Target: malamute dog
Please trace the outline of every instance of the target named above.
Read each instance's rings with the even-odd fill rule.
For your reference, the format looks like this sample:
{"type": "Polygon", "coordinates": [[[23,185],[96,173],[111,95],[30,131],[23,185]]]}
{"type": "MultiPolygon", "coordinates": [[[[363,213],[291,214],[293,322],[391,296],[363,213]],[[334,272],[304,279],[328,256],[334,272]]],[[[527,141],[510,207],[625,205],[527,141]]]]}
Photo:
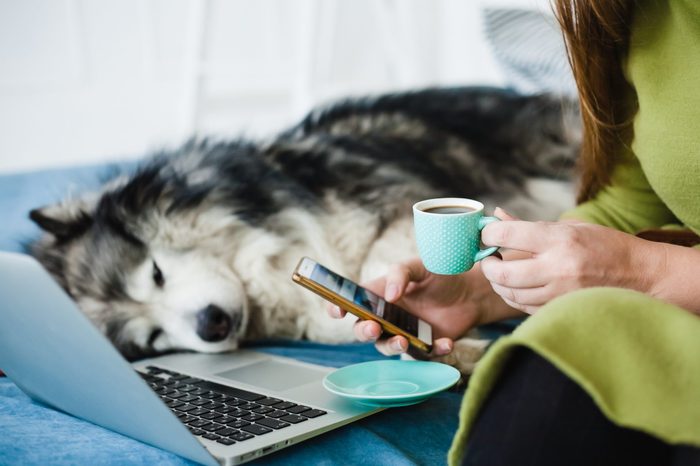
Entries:
{"type": "Polygon", "coordinates": [[[482,200],[488,207],[501,206],[525,218],[552,219],[572,203],[570,181],[580,134],[575,105],[552,96],[523,96],[493,88],[434,89],[344,101],[312,111],[301,123],[266,141],[237,140],[220,142],[193,140],[174,152],[153,156],[132,173],[112,178],[101,190],[31,211],[30,216],[46,233],[28,248],[126,357],[134,358],[175,350],[218,352],[234,349],[241,340],[269,337],[306,338],[322,342],[350,341],[352,321],[330,319],[318,297],[290,281],[291,272],[301,257],[305,255],[358,282],[382,274],[388,265],[416,255],[412,232],[411,205],[419,200],[436,197],[467,197],[482,200]]]}

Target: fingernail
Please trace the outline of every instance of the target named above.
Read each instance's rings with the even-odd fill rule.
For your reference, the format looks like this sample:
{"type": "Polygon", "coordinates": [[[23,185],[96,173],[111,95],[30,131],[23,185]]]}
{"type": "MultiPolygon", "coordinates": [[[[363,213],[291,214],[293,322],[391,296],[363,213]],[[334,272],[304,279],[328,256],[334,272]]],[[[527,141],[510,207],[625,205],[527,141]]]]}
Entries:
{"type": "Polygon", "coordinates": [[[441,342],[437,345],[441,353],[444,354],[450,353],[452,350],[452,345],[448,342],[441,342]]]}
{"type": "Polygon", "coordinates": [[[387,286],[385,298],[387,301],[391,301],[395,299],[397,297],[398,293],[398,286],[392,283],[387,286]]]}
{"type": "Polygon", "coordinates": [[[405,350],[404,346],[401,340],[393,340],[391,344],[392,349],[396,351],[401,351],[401,352],[405,350]]]}
{"type": "Polygon", "coordinates": [[[374,339],[378,338],[379,335],[376,334],[376,330],[374,327],[370,326],[365,326],[364,330],[363,332],[365,336],[369,338],[374,339]]]}

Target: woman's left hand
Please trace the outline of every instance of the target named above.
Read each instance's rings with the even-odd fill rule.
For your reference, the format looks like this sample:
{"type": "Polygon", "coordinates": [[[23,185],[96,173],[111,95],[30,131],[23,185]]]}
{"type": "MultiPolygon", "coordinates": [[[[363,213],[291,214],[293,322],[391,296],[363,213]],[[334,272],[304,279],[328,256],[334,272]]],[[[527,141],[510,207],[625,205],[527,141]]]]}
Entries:
{"type": "Polygon", "coordinates": [[[506,221],[492,223],[485,227],[482,233],[482,242],[488,246],[494,246],[527,252],[524,259],[502,260],[492,256],[482,260],[482,272],[490,282],[494,290],[510,306],[528,313],[535,313],[540,306],[561,295],[582,288],[597,286],[613,286],[645,291],[650,287],[656,267],[663,265],[656,244],[607,227],[575,221],[553,222],[529,222],[516,220],[501,210],[497,210],[496,215],[506,221]]]}

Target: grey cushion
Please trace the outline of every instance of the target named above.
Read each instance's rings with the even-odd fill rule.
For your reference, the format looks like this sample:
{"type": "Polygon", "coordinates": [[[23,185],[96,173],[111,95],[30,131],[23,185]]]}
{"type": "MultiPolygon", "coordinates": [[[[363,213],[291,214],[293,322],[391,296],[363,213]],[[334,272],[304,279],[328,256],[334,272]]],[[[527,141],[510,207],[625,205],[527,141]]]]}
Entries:
{"type": "Polygon", "coordinates": [[[566,54],[563,38],[558,23],[554,17],[542,11],[524,9],[502,8],[485,8],[482,12],[486,38],[492,47],[494,55],[500,65],[505,76],[507,85],[522,93],[528,94],[533,93],[550,92],[574,96],[577,92],[566,54]]]}

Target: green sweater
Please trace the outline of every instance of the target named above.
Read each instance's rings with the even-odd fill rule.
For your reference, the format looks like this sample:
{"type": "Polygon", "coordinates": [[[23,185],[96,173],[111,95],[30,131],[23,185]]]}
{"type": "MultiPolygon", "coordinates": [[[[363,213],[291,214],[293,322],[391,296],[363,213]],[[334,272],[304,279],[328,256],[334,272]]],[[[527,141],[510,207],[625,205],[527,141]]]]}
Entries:
{"type": "Polygon", "coordinates": [[[636,91],[639,103],[639,111],[634,120],[634,137],[630,153],[626,154],[613,172],[610,185],[600,191],[596,197],[564,215],[612,227],[630,233],[646,228],[656,228],[669,224],[682,224],[700,235],[700,0],[649,0],[641,5],[635,13],[626,74],[636,91]]]}
{"type": "MultiPolygon", "coordinates": [[[[700,318],[688,311],[633,291],[613,288],[589,288],[559,297],[544,306],[510,335],[499,339],[476,368],[462,404],[459,427],[449,454],[449,465],[455,466],[460,463],[468,444],[470,430],[482,406],[514,348],[526,346],[548,360],[587,391],[607,418],[618,425],[643,431],[672,444],[687,444],[700,447],[700,318]]],[[[645,0],[635,13],[626,74],[637,91],[640,109],[634,120],[635,133],[631,150],[623,156],[612,175],[612,183],[595,197],[565,215],[605,225],[632,233],[645,228],[681,223],[700,234],[700,66],[700,0],[645,0]]]]}

